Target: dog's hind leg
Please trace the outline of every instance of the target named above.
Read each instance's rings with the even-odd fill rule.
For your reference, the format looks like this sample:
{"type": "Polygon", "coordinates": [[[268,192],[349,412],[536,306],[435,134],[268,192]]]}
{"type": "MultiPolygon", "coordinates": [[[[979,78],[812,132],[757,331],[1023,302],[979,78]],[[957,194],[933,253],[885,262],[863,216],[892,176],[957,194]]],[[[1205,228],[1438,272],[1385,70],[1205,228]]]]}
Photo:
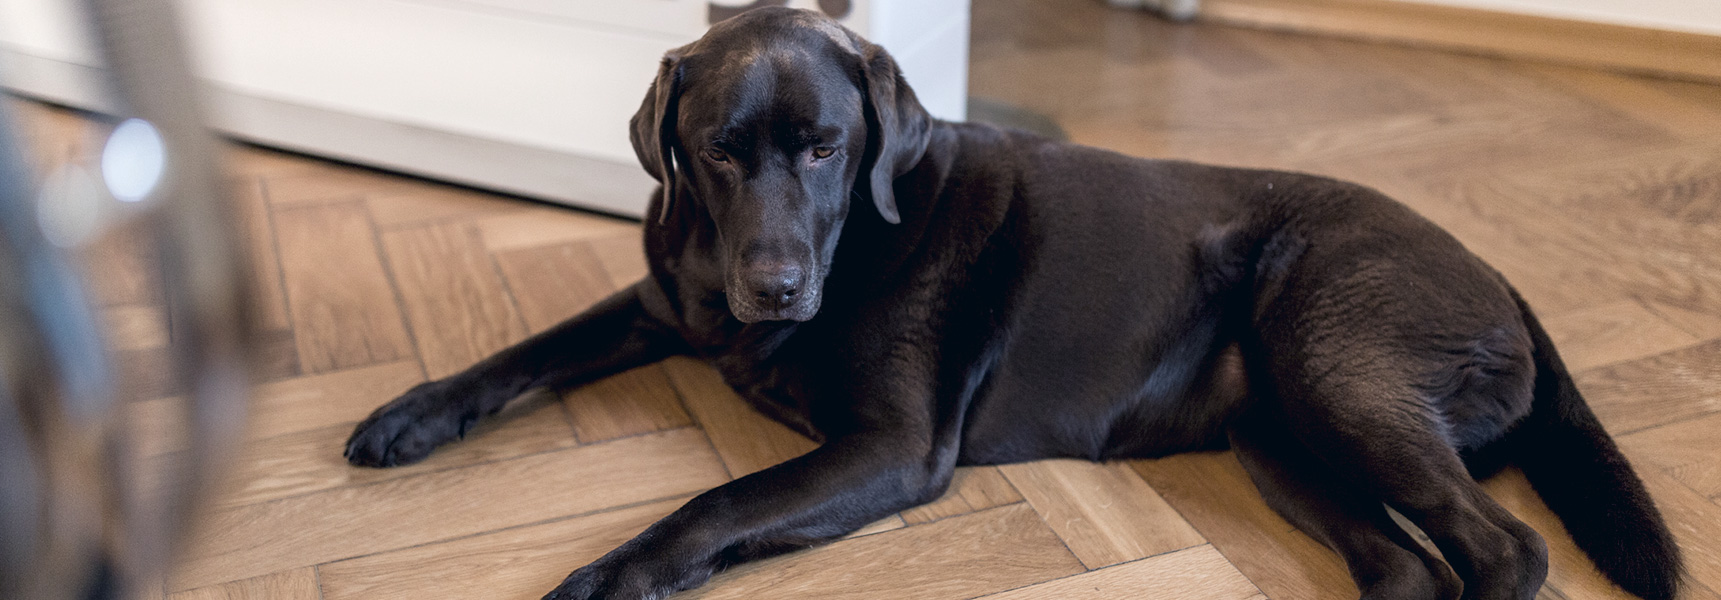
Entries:
{"type": "Polygon", "coordinates": [[[357,466],[388,467],[413,463],[426,458],[436,446],[459,438],[482,418],[499,412],[509,401],[534,388],[574,386],[685,351],[685,342],[648,314],[642,296],[655,292],[649,279],[614,294],[583,313],[449,377],[420,384],[381,407],[356,427],[346,446],[346,459],[357,466]]]}
{"type": "Polygon", "coordinates": [[[1230,444],[1269,506],[1303,532],[1335,551],[1344,560],[1365,600],[1455,600],[1463,587],[1449,567],[1416,541],[1389,517],[1380,499],[1350,486],[1290,434],[1272,405],[1256,405],[1228,429],[1230,444]]]}
{"type": "Polygon", "coordinates": [[[1336,360],[1309,360],[1310,353],[1291,344],[1267,353],[1271,378],[1285,418],[1283,426],[1350,485],[1365,490],[1401,512],[1430,536],[1464,584],[1464,598],[1474,600],[1528,600],[1536,595],[1547,572],[1546,546],[1540,536],[1492,500],[1468,473],[1456,450],[1445,437],[1439,418],[1429,406],[1411,371],[1418,371],[1400,351],[1371,346],[1365,335],[1348,340],[1341,334],[1321,339],[1336,360]]]}

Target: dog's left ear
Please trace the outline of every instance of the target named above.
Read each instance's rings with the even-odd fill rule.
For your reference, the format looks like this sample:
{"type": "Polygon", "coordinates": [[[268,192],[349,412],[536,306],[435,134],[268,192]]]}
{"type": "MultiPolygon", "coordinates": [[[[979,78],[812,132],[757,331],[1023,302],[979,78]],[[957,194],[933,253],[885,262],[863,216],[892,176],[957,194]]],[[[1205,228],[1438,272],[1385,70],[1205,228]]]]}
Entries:
{"type": "Polygon", "coordinates": [[[897,64],[882,47],[861,40],[860,44],[864,73],[863,108],[868,130],[867,149],[861,165],[861,180],[882,217],[891,224],[900,223],[900,215],[894,198],[893,181],[913,168],[920,162],[929,141],[931,118],[904,79],[897,64]]]}
{"type": "Polygon", "coordinates": [[[676,131],[680,85],[680,54],[672,51],[664,56],[658,74],[630,123],[630,141],[642,166],[661,183],[663,191],[659,220],[660,224],[667,220],[677,184],[675,169],[674,149],[679,140],[676,131]]]}

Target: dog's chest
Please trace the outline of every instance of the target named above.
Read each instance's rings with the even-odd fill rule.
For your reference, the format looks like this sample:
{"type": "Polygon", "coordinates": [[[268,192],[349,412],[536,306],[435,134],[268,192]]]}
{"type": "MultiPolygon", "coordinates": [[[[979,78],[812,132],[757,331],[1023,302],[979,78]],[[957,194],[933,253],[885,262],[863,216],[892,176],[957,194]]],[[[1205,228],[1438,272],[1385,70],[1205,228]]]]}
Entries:
{"type": "Polygon", "coordinates": [[[825,436],[813,423],[811,406],[801,370],[780,362],[757,362],[746,357],[729,356],[712,357],[709,362],[728,385],[757,411],[810,439],[822,442],[825,436]]]}

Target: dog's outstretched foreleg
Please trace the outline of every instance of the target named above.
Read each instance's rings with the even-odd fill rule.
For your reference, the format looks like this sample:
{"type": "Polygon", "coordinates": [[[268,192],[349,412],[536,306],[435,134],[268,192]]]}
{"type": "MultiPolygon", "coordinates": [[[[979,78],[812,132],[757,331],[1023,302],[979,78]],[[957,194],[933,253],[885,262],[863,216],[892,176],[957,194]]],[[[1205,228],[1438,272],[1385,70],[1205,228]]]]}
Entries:
{"type": "Polygon", "coordinates": [[[568,576],[545,600],[636,600],[655,599],[703,584],[713,573],[727,565],[768,556],[834,539],[890,514],[937,498],[949,486],[955,453],[933,450],[926,434],[902,430],[876,429],[833,439],[808,454],[715,488],[697,497],[632,540],[568,576]]]}
{"type": "Polygon", "coordinates": [[[482,418],[500,411],[507,402],[536,387],[571,387],[685,351],[685,345],[676,333],[649,315],[641,298],[652,292],[650,279],[618,292],[583,313],[446,378],[419,384],[378,409],[356,427],[346,446],[346,459],[357,466],[386,467],[409,464],[426,458],[436,446],[459,438],[482,418]]]}

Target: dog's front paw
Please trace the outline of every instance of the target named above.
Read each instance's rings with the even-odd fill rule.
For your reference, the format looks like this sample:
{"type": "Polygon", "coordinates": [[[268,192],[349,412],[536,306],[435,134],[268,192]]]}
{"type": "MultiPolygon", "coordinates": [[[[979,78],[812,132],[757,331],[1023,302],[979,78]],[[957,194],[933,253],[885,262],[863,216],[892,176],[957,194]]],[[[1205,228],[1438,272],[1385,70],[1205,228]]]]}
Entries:
{"type": "Polygon", "coordinates": [[[657,600],[679,591],[699,586],[709,579],[713,571],[710,567],[681,565],[675,566],[663,562],[637,558],[630,560],[624,559],[629,553],[618,551],[573,572],[553,591],[543,597],[544,600],[657,600]]]}
{"type": "Polygon", "coordinates": [[[382,468],[411,464],[423,460],[440,444],[460,438],[479,418],[475,411],[465,410],[466,399],[456,396],[452,386],[440,381],[421,383],[375,411],[355,428],[346,445],[345,456],[351,465],[382,468]]]}
{"type": "Polygon", "coordinates": [[[544,596],[542,600],[590,600],[616,598],[650,598],[647,596],[624,596],[615,589],[614,583],[620,570],[605,565],[614,561],[601,560],[575,571],[567,577],[555,590],[544,596]]]}

